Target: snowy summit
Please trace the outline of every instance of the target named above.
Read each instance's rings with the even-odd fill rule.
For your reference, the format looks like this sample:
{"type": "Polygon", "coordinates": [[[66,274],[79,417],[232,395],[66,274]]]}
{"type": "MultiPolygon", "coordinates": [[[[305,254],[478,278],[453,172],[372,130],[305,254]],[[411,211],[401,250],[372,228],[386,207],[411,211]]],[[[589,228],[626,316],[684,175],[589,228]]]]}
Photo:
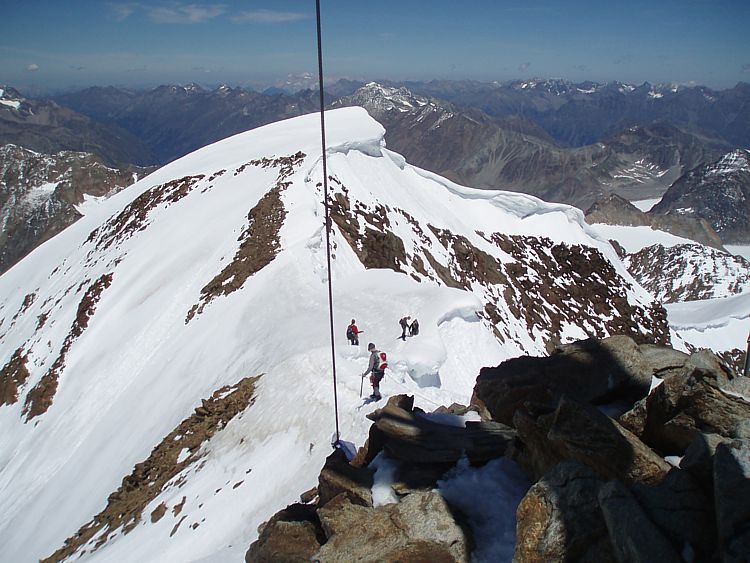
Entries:
{"type": "MultiPolygon", "coordinates": [[[[0,376],[4,385],[0,413],[0,536],[5,560],[23,562],[50,557],[82,561],[240,561],[262,522],[315,484],[334,432],[319,115],[307,115],[240,134],[199,150],[168,165],[91,209],[82,219],[40,247],[0,277],[0,376]]],[[[326,114],[331,202],[336,350],[341,439],[356,446],[363,444],[370,424],[364,415],[377,405],[363,405],[360,392],[369,341],[388,353],[389,367],[380,388],[385,397],[408,392],[424,410],[469,400],[479,369],[522,354],[543,355],[555,345],[584,337],[626,333],[643,340],[665,342],[669,335],[663,310],[629,275],[609,242],[597,236],[577,209],[519,194],[466,188],[410,165],[383,145],[384,129],[361,108],[343,108],[326,114]],[[419,319],[420,335],[401,341],[398,320],[406,315],[419,319]],[[352,317],[363,331],[359,347],[348,345],[344,333],[352,317]]]]}

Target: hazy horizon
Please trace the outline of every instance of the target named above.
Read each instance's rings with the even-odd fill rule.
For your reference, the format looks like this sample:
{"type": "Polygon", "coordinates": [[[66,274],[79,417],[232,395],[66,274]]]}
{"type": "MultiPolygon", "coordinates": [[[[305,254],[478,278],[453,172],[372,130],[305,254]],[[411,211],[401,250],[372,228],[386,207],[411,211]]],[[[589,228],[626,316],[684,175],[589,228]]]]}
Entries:
{"type": "MultiPolygon", "coordinates": [[[[623,5],[588,0],[504,1],[479,0],[457,5],[441,0],[425,3],[382,0],[376,4],[322,1],[324,69],[329,79],[378,80],[476,80],[484,82],[553,77],[571,81],[704,85],[713,89],[725,89],[750,80],[750,35],[746,30],[750,15],[750,3],[734,0],[667,0],[657,3],[639,0],[623,5]]],[[[6,7],[0,29],[0,82],[23,91],[48,92],[112,85],[146,89],[161,84],[226,84],[255,88],[276,85],[288,76],[317,72],[314,1],[280,0],[270,3],[229,0],[221,3],[155,2],[40,1],[6,7]]]]}

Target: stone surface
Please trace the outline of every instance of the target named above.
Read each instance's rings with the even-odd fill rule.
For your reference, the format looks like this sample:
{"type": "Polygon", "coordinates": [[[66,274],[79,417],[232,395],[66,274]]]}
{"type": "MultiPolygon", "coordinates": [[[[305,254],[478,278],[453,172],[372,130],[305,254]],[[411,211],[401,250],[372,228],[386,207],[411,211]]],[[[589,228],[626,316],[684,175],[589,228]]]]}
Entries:
{"type": "Polygon", "coordinates": [[[648,518],[636,500],[624,485],[618,481],[610,481],[601,488],[598,494],[599,503],[603,514],[617,561],[632,563],[681,563],[682,559],[679,554],[665,537],[648,518]]]}
{"type": "MultiPolygon", "coordinates": [[[[717,447],[714,459],[714,488],[716,512],[716,517],[720,548],[725,560],[741,561],[737,559],[739,546],[748,546],[750,535],[750,441],[742,440],[737,446],[726,444],[721,444],[717,447]]],[[[745,551],[745,557],[750,552],[745,551]]]]}
{"type": "Polygon", "coordinates": [[[568,459],[576,460],[592,468],[602,477],[620,479],[626,482],[657,483],[665,477],[671,466],[652,451],[633,434],[593,407],[562,397],[555,412],[535,417],[527,413],[517,412],[514,421],[521,444],[514,448],[513,455],[522,467],[537,479],[555,464],[568,459]]]}
{"type": "Polygon", "coordinates": [[[509,360],[494,368],[483,368],[477,380],[472,401],[478,408],[486,407],[494,420],[510,425],[515,411],[526,402],[548,403],[554,406],[563,393],[579,401],[599,404],[621,400],[633,402],[645,396],[648,392],[652,376],[661,376],[687,361],[687,355],[667,347],[643,344],[639,345],[628,336],[618,335],[600,340],[590,339],[559,347],[549,358],[521,357],[509,360]]]}
{"type": "Polygon", "coordinates": [[[327,541],[313,558],[321,562],[382,561],[434,561],[439,562],[468,561],[467,545],[462,530],[455,522],[446,503],[439,494],[431,492],[409,494],[400,503],[371,508],[354,505],[343,493],[318,510],[327,541]]]}
{"type": "Polygon", "coordinates": [[[713,490],[713,471],[714,457],[717,447],[722,443],[730,442],[731,440],[716,434],[706,434],[702,433],[696,437],[687,449],[680,462],[680,468],[689,472],[694,478],[698,480],[705,489],[710,491],[713,490]]]}
{"type": "Polygon", "coordinates": [[[529,490],[517,509],[517,540],[514,559],[516,563],[547,561],[573,561],[599,563],[615,560],[597,498],[598,492],[604,482],[589,468],[576,462],[563,462],[553,468],[529,490]]]}
{"type": "Polygon", "coordinates": [[[372,496],[371,489],[373,482],[373,471],[366,467],[354,467],[348,461],[344,452],[340,449],[336,449],[333,453],[329,455],[319,476],[318,492],[319,500],[318,505],[322,506],[341,493],[346,493],[352,502],[364,506],[372,506],[372,496]]]}
{"type": "Polygon", "coordinates": [[[276,514],[272,519],[260,527],[259,537],[250,547],[246,553],[245,559],[246,563],[290,563],[309,560],[319,550],[321,542],[325,540],[314,506],[296,504],[290,506],[276,514]]]}
{"type": "Polygon", "coordinates": [[[716,543],[713,502],[710,497],[687,471],[672,470],[662,482],[651,487],[635,482],[631,487],[631,491],[646,515],[670,541],[676,550],[680,550],[688,543],[696,554],[698,562],[711,559],[716,543]]]}
{"type": "Polygon", "coordinates": [[[733,392],[723,390],[730,385],[729,372],[719,362],[718,358],[708,351],[702,350],[693,354],[680,373],[669,375],[649,396],[646,402],[646,419],[642,436],[643,441],[664,455],[682,455],[691,443],[702,433],[717,434],[728,438],[749,437],[750,403],[733,392]]]}
{"type": "Polygon", "coordinates": [[[383,447],[390,457],[403,461],[421,464],[429,463],[452,464],[465,454],[472,463],[483,463],[503,455],[509,442],[515,437],[515,430],[496,422],[467,422],[465,427],[450,426],[438,423],[413,411],[409,411],[390,403],[385,407],[370,414],[370,418],[375,419],[375,426],[382,435],[384,440],[383,447]]]}

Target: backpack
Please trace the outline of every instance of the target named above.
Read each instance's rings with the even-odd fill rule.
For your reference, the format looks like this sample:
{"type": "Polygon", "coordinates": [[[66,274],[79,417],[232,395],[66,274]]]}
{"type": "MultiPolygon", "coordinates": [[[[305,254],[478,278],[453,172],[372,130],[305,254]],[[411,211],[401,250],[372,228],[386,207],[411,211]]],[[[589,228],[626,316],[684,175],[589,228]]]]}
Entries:
{"type": "Polygon", "coordinates": [[[346,332],[347,339],[351,340],[352,339],[354,338],[354,333],[351,325],[349,325],[346,332]]]}
{"type": "Polygon", "coordinates": [[[381,372],[385,370],[388,366],[387,361],[387,356],[385,352],[379,350],[378,355],[378,365],[376,369],[381,372]]]}

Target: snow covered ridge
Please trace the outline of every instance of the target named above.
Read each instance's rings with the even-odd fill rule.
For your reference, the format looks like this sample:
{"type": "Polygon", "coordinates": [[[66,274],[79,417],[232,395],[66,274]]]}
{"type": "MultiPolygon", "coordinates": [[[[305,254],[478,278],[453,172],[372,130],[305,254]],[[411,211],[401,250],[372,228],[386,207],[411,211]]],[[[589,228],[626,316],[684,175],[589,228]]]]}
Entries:
{"type": "MultiPolygon", "coordinates": [[[[68,555],[87,561],[238,559],[256,537],[257,526],[313,485],[328,453],[333,424],[327,322],[326,261],[319,116],[312,114],[236,135],[170,163],[104,202],[0,276],[0,388],[15,386],[14,397],[0,406],[0,538],[9,561],[35,561],[55,553],[89,521],[103,525],[68,555]],[[201,400],[262,374],[253,384],[252,405],[241,408],[206,440],[170,450],[178,471],[162,481],[146,474],[141,484],[155,483],[139,510],[125,519],[100,517],[148,464],[152,452],[202,405],[201,400]]],[[[468,403],[479,369],[522,354],[544,355],[548,347],[584,336],[625,332],[644,342],[669,339],[663,311],[622,266],[613,248],[585,224],[581,211],[520,194],[469,189],[414,167],[383,147],[384,129],[361,108],[345,108],[327,113],[332,226],[334,305],[341,338],[348,320],[356,317],[367,338],[388,352],[390,369],[382,388],[386,394],[410,393],[430,411],[441,404],[468,403]],[[420,319],[420,336],[399,341],[397,319],[406,313],[420,319]]],[[[362,445],[368,432],[358,375],[366,369],[368,352],[336,340],[341,425],[346,441],[362,445]]]]}

